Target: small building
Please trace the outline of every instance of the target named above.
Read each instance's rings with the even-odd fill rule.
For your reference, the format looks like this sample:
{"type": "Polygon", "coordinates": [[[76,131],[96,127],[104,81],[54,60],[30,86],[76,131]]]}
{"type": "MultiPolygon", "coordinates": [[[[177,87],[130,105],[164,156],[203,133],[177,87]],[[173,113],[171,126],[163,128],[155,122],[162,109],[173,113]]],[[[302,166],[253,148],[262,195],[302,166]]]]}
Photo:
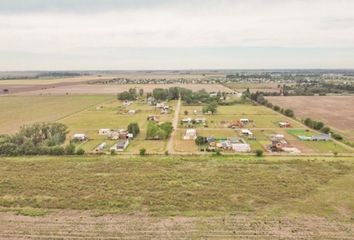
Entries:
{"type": "Polygon", "coordinates": [[[195,121],[197,123],[204,123],[202,124],[206,123],[206,119],[204,118],[196,118],[195,121]]]}
{"type": "Polygon", "coordinates": [[[193,120],[192,118],[184,118],[180,121],[184,124],[191,124],[193,120]]]}
{"type": "Polygon", "coordinates": [[[136,113],[136,110],[130,109],[128,112],[128,114],[133,115],[136,113]]]}
{"type": "Polygon", "coordinates": [[[123,103],[123,106],[128,106],[132,104],[132,102],[130,101],[125,100],[123,103]]]}
{"type": "Polygon", "coordinates": [[[290,127],[290,123],[288,122],[280,122],[278,123],[279,127],[284,128],[289,128],[290,127]]]}
{"type": "Polygon", "coordinates": [[[157,116],[153,115],[149,115],[147,118],[148,121],[154,121],[158,123],[159,122],[159,118],[157,116]]]}
{"type": "Polygon", "coordinates": [[[86,135],[82,133],[78,133],[73,135],[73,139],[81,141],[84,141],[88,139],[86,135]]]}
{"type": "Polygon", "coordinates": [[[165,103],[156,103],[156,108],[161,109],[163,109],[165,107],[165,103]]]}
{"type": "Polygon", "coordinates": [[[211,97],[217,97],[217,93],[215,92],[213,92],[208,95],[211,97]]]}
{"type": "Polygon", "coordinates": [[[104,142],[102,143],[98,146],[97,147],[95,150],[97,152],[101,152],[105,149],[107,144],[104,142]]]}
{"type": "Polygon", "coordinates": [[[250,122],[249,119],[245,118],[241,118],[239,121],[244,124],[246,124],[250,122]]]}
{"type": "Polygon", "coordinates": [[[321,134],[317,136],[312,136],[312,141],[329,141],[331,138],[331,134],[321,134]]]}
{"type": "Polygon", "coordinates": [[[251,150],[251,148],[249,144],[243,143],[233,143],[232,145],[231,143],[232,149],[236,152],[250,152],[251,150]]]}
{"type": "Polygon", "coordinates": [[[254,134],[248,129],[241,129],[241,133],[245,136],[251,136],[254,134]]]}
{"type": "Polygon", "coordinates": [[[196,129],[187,129],[184,136],[183,137],[184,140],[195,140],[197,137],[197,133],[196,129]]]}
{"type": "Polygon", "coordinates": [[[103,128],[104,129],[99,129],[98,135],[99,134],[100,135],[104,135],[109,136],[111,133],[111,129],[103,128]]]}
{"type": "Polygon", "coordinates": [[[270,139],[273,141],[279,141],[284,140],[284,135],[282,134],[273,134],[275,135],[271,135],[270,139]]]}
{"type": "Polygon", "coordinates": [[[129,144],[129,140],[127,139],[123,140],[120,141],[112,147],[110,148],[111,152],[112,150],[116,152],[122,152],[127,148],[129,144]]]}

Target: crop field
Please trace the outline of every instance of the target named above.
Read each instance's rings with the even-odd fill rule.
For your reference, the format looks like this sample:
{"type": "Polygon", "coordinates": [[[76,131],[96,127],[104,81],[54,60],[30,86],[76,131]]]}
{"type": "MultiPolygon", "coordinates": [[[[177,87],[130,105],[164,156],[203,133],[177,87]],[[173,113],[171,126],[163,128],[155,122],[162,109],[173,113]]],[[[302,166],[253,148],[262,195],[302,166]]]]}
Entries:
{"type": "Polygon", "coordinates": [[[224,85],[239,92],[243,92],[244,91],[248,88],[250,91],[251,92],[255,92],[259,91],[266,92],[279,92],[280,90],[280,88],[278,88],[278,84],[274,83],[257,83],[239,82],[234,82],[232,83],[228,83],[224,85]]]}
{"type": "Polygon", "coordinates": [[[182,87],[196,91],[204,89],[209,92],[214,92],[218,91],[225,92],[232,92],[232,90],[220,84],[75,84],[77,85],[64,86],[60,86],[53,88],[42,89],[38,90],[18,93],[20,95],[68,95],[84,94],[116,94],[125,91],[129,90],[131,88],[136,88],[138,89],[143,88],[145,92],[152,92],[153,89],[158,88],[182,87]]]}
{"type": "Polygon", "coordinates": [[[0,237],[5,239],[33,237],[53,238],[59,236],[67,238],[78,237],[107,238],[128,235],[141,238],[158,237],[188,237],[192,238],[213,237],[230,238],[241,237],[269,239],[279,238],[350,239],[353,235],[354,194],[350,187],[354,184],[354,165],[350,158],[341,157],[335,158],[322,158],[286,157],[257,159],[253,157],[210,157],[206,156],[192,157],[157,157],[100,156],[66,157],[51,157],[1,158],[0,163],[0,237]]]}
{"type": "Polygon", "coordinates": [[[289,108],[294,110],[295,114],[303,119],[309,117],[314,120],[318,121],[322,121],[330,127],[338,131],[349,139],[354,140],[354,113],[353,109],[354,101],[354,96],[297,96],[295,97],[267,97],[268,100],[274,104],[284,107],[289,108]]]}
{"type": "Polygon", "coordinates": [[[18,96],[0,96],[0,134],[9,133],[14,133],[19,130],[20,126],[36,122],[51,121],[55,121],[95,105],[112,99],[112,96],[102,96],[97,95],[93,96],[18,96]]]}

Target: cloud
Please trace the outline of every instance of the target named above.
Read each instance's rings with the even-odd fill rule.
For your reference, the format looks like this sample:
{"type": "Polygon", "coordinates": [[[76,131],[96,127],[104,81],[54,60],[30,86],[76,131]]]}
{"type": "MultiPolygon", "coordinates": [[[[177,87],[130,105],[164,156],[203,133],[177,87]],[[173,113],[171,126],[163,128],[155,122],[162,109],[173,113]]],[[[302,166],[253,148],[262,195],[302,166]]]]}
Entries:
{"type": "Polygon", "coordinates": [[[66,53],[71,56],[99,55],[109,49],[181,48],[185,49],[202,48],[316,48],[354,48],[354,29],[353,25],[354,13],[354,1],[346,0],[333,1],[329,0],[315,0],[311,1],[299,0],[284,1],[280,0],[250,0],[246,1],[236,0],[221,0],[159,1],[147,0],[139,1],[117,0],[50,0],[0,0],[0,51],[13,52],[24,52],[34,54],[59,54],[66,53]]]}

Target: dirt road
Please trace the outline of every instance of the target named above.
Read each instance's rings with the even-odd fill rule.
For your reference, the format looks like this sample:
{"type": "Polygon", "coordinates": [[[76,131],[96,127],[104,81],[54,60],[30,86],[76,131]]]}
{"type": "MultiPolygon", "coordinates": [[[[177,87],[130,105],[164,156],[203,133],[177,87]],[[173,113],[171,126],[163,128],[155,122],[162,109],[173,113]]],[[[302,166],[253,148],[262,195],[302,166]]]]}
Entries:
{"type": "Polygon", "coordinates": [[[180,110],[181,104],[181,99],[180,97],[177,103],[174,115],[173,122],[172,120],[173,129],[174,129],[168,142],[167,149],[170,154],[174,154],[175,153],[173,145],[173,140],[175,136],[176,132],[176,131],[178,128],[178,118],[180,110]]]}

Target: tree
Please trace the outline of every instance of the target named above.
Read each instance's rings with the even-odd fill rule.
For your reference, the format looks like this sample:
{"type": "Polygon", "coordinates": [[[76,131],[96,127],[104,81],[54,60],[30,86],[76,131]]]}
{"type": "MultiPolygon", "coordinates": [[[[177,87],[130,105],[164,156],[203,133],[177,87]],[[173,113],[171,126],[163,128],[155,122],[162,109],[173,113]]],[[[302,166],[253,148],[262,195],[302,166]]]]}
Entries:
{"type": "Polygon", "coordinates": [[[305,125],[312,128],[313,126],[313,122],[310,118],[306,118],[304,122],[305,125]]]}
{"type": "Polygon", "coordinates": [[[81,148],[79,148],[76,152],[77,155],[84,155],[85,153],[85,151],[81,148]]]}
{"type": "Polygon", "coordinates": [[[145,91],[141,88],[139,91],[139,95],[142,96],[143,96],[144,92],[145,91]]]}
{"type": "Polygon", "coordinates": [[[143,148],[139,150],[139,155],[142,156],[146,155],[146,150],[147,149],[143,148]]]}
{"type": "Polygon", "coordinates": [[[330,128],[328,127],[323,127],[321,130],[321,132],[328,134],[330,132],[330,128]]]}
{"type": "Polygon", "coordinates": [[[135,137],[140,133],[140,129],[137,123],[131,123],[129,124],[127,129],[129,133],[133,134],[133,137],[135,137]]]}
{"type": "Polygon", "coordinates": [[[133,93],[133,91],[129,92],[127,91],[123,91],[125,92],[120,93],[117,95],[117,99],[123,101],[132,101],[136,99],[136,94],[133,93]]]}
{"type": "Polygon", "coordinates": [[[159,101],[163,101],[167,100],[168,96],[169,96],[168,91],[167,89],[157,88],[154,89],[152,94],[155,100],[159,101]]]}
{"type": "Polygon", "coordinates": [[[289,117],[294,117],[294,113],[293,110],[289,109],[285,109],[287,110],[284,110],[284,115],[288,116],[289,117]]]}
{"type": "Polygon", "coordinates": [[[197,137],[195,140],[196,145],[200,146],[206,144],[207,142],[207,138],[206,137],[198,136],[197,137]]]}
{"type": "Polygon", "coordinates": [[[323,128],[324,127],[324,123],[322,122],[314,122],[313,128],[317,130],[319,130],[323,128]]]}
{"type": "Polygon", "coordinates": [[[186,109],[184,112],[184,115],[188,115],[188,111],[186,109]]]}
{"type": "Polygon", "coordinates": [[[261,149],[257,149],[255,152],[257,157],[259,157],[263,156],[263,151],[261,149]]]}
{"type": "Polygon", "coordinates": [[[273,110],[277,111],[278,113],[280,111],[280,107],[276,105],[274,107],[273,105],[273,110]]]}
{"type": "Polygon", "coordinates": [[[203,107],[202,110],[203,113],[207,113],[212,112],[210,113],[215,114],[217,112],[217,108],[218,104],[215,102],[213,102],[203,107]]]}

